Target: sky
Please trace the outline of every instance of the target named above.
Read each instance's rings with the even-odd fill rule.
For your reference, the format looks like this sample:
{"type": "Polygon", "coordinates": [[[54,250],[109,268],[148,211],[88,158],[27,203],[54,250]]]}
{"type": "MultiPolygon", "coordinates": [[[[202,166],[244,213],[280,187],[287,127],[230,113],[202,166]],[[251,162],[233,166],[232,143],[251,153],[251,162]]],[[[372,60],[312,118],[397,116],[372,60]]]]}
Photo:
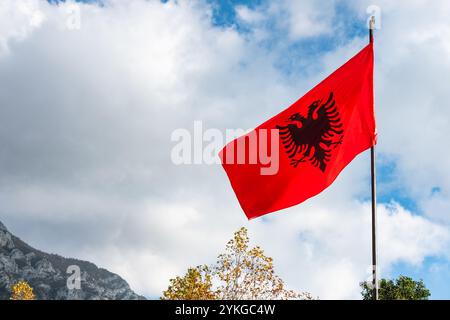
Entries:
{"type": "Polygon", "coordinates": [[[366,21],[373,7],[379,23],[375,32],[375,94],[378,129],[377,161],[378,177],[378,250],[381,278],[394,278],[401,274],[424,280],[434,299],[450,299],[450,150],[445,136],[450,124],[450,23],[450,4],[447,0],[347,1],[265,1],[182,1],[106,0],[83,3],[36,0],[0,0],[0,219],[13,233],[40,250],[88,260],[123,276],[137,293],[156,299],[167,286],[170,278],[184,273],[188,267],[213,262],[237,228],[248,227],[250,239],[274,259],[276,271],[291,289],[308,292],[323,299],[360,299],[359,282],[371,279],[370,160],[367,151],[356,158],[326,191],[300,205],[247,222],[220,165],[176,165],[171,162],[171,133],[178,128],[193,130],[194,121],[202,121],[204,128],[253,128],[284,109],[364,47],[368,40],[366,21]]]}

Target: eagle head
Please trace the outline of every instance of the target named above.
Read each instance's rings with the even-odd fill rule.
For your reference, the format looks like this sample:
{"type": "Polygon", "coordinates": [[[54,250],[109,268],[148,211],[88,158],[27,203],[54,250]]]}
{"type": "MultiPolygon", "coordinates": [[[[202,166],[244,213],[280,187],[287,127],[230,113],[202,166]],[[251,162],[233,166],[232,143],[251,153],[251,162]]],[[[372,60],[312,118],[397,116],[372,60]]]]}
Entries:
{"type": "Polygon", "coordinates": [[[303,122],[307,119],[298,113],[295,113],[288,118],[287,122],[291,122],[295,121],[303,123],[303,122]]]}
{"type": "Polygon", "coordinates": [[[313,102],[309,107],[310,110],[314,110],[318,108],[321,102],[321,100],[317,100],[313,102]]]}

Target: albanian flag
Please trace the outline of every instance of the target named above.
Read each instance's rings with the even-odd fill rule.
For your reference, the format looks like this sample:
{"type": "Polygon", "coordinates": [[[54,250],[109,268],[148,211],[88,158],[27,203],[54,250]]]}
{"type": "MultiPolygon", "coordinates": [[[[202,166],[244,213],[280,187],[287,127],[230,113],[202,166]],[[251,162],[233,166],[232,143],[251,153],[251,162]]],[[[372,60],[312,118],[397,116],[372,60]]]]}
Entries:
{"type": "Polygon", "coordinates": [[[241,206],[249,219],[296,205],[320,193],[332,183],[343,169],[359,154],[376,144],[376,127],[374,111],[373,80],[373,44],[369,43],[364,49],[288,108],[245,135],[227,144],[220,153],[222,163],[241,206]],[[267,157],[270,153],[273,168],[277,170],[267,170],[267,157]]]}

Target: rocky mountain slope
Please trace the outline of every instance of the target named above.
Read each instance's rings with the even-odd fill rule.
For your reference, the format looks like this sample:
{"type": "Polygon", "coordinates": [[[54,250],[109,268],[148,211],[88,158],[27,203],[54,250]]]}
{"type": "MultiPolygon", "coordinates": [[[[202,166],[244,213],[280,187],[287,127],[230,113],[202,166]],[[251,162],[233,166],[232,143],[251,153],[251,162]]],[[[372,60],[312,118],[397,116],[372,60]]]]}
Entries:
{"type": "Polygon", "coordinates": [[[97,266],[89,262],[66,258],[53,254],[44,253],[31,247],[10,233],[0,221],[0,299],[10,299],[10,286],[20,280],[26,280],[33,289],[37,299],[55,299],[59,300],[74,299],[105,300],[119,299],[128,300],[145,299],[131,290],[127,282],[119,276],[97,266]],[[75,279],[73,270],[79,270],[81,275],[75,279]]]}

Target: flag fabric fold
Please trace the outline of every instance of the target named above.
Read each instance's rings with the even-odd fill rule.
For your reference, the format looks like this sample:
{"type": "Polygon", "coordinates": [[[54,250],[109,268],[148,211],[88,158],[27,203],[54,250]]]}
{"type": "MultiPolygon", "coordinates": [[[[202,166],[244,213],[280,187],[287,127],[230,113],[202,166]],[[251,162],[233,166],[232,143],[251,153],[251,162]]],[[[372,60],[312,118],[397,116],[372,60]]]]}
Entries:
{"type": "Polygon", "coordinates": [[[296,205],[318,194],[332,184],[342,170],[359,154],[375,145],[377,136],[374,110],[373,73],[374,56],[372,42],[347,62],[288,108],[245,135],[227,144],[219,155],[232,187],[244,212],[249,219],[296,205]],[[267,157],[270,153],[272,170],[267,170],[267,157]]]}

